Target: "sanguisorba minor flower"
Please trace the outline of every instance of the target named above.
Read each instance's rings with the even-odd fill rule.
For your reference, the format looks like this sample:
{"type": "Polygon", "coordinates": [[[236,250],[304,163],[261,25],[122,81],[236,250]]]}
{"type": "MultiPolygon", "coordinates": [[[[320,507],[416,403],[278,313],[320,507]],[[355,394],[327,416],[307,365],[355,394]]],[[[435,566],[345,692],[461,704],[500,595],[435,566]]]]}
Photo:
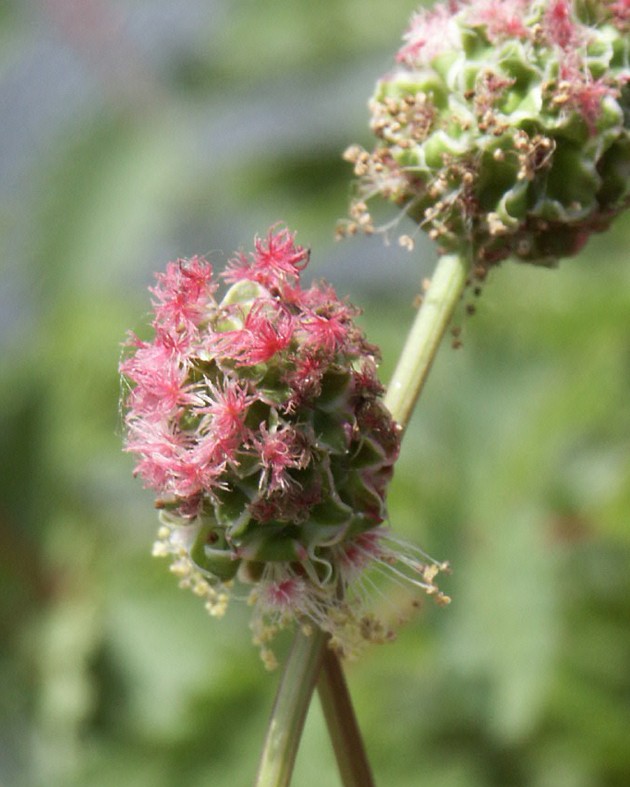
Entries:
{"type": "Polygon", "coordinates": [[[369,613],[363,600],[371,582],[366,573],[375,566],[446,601],[433,581],[440,567],[418,550],[397,540],[386,526],[385,493],[399,449],[399,430],[381,401],[383,389],[376,375],[377,348],[368,342],[353,320],[359,312],[324,283],[303,288],[299,280],[309,256],[285,227],[272,227],[265,239],[256,238],[253,254],[238,253],[217,278],[208,262],[198,257],[169,263],[152,289],[154,313],[152,341],[142,341],[132,334],[121,367],[125,388],[126,449],[137,456],[136,473],[157,492],[161,523],[154,554],[172,556],[172,571],[205,602],[211,615],[223,614],[231,589],[254,606],[252,629],[266,661],[274,660],[267,643],[277,630],[294,621],[307,629],[313,624],[330,633],[333,645],[347,653],[364,641],[390,638],[388,628],[369,613]],[[218,301],[219,286],[226,290],[218,301]]]}
{"type": "Polygon", "coordinates": [[[441,253],[468,253],[478,275],[508,256],[539,264],[549,264],[580,249],[592,232],[603,230],[629,202],[630,176],[630,2],[626,0],[450,0],[414,14],[397,57],[397,68],[379,81],[371,103],[371,128],[379,140],[371,153],[355,145],[345,153],[360,181],[346,230],[375,229],[366,203],[377,194],[397,204],[436,240],[441,253]]]}

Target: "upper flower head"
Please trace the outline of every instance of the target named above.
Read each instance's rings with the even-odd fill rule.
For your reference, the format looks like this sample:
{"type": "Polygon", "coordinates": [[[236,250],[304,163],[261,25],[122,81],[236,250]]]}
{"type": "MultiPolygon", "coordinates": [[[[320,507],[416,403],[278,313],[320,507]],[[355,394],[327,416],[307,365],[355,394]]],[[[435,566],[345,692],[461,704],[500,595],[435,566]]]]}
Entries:
{"type": "MultiPolygon", "coordinates": [[[[272,228],[265,239],[256,239],[253,255],[238,254],[217,281],[209,264],[198,258],[170,263],[151,291],[154,297],[153,341],[143,342],[132,336],[121,369],[129,389],[125,397],[126,449],[138,457],[136,472],[157,492],[162,524],[155,553],[175,555],[174,571],[206,601],[214,614],[224,611],[227,585],[236,580],[253,585],[254,631],[260,643],[287,620],[312,621],[332,633],[343,648],[356,640],[361,617],[348,602],[350,583],[370,561],[391,567],[396,558],[382,524],[386,516],[385,495],[399,448],[399,430],[381,401],[383,390],[376,375],[377,348],[369,344],[353,320],[359,312],[325,284],[303,288],[299,279],[309,255],[285,228],[272,228]],[[221,278],[231,284],[220,301],[216,296],[221,278]]],[[[400,555],[415,584],[437,594],[428,564],[400,555]]]]}
{"type": "Polygon", "coordinates": [[[397,58],[397,68],[380,80],[371,103],[372,128],[379,141],[372,153],[353,145],[345,156],[354,164],[360,187],[345,230],[374,229],[366,202],[377,194],[399,205],[429,233],[443,251],[469,252],[481,271],[510,255],[535,263],[547,264],[578,251],[592,232],[604,229],[628,203],[630,160],[630,40],[627,34],[630,15],[628,2],[560,0],[451,0],[414,15],[397,58]]]}

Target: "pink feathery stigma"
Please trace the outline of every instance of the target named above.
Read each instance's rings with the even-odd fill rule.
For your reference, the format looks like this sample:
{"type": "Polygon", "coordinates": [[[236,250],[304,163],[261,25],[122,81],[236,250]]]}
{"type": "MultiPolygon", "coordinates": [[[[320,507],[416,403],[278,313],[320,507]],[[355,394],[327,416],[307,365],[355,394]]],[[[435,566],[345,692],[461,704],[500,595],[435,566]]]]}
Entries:
{"type": "Polygon", "coordinates": [[[187,382],[188,371],[178,355],[174,354],[169,348],[160,343],[156,344],[137,343],[134,339],[133,343],[137,347],[136,354],[121,362],[120,371],[135,385],[130,394],[130,400],[136,415],[141,414],[150,420],[162,418],[192,403],[194,397],[187,382]]]}
{"type": "Polygon", "coordinates": [[[142,477],[146,486],[161,491],[171,492],[170,486],[174,467],[179,461],[180,457],[186,446],[186,439],[181,433],[177,433],[168,421],[142,420],[134,412],[134,420],[128,420],[128,432],[125,450],[139,456],[134,473],[142,477]]]}
{"type": "Polygon", "coordinates": [[[408,30],[403,37],[406,43],[399,51],[396,57],[399,62],[416,65],[424,63],[428,64],[437,56],[451,47],[457,41],[458,31],[453,21],[452,16],[459,4],[452,3],[447,6],[437,6],[429,11],[423,9],[413,16],[408,30]]]}
{"type": "Polygon", "coordinates": [[[213,302],[213,294],[218,286],[212,282],[212,266],[197,256],[188,261],[179,260],[168,264],[165,272],[156,274],[157,285],[150,290],[157,300],[154,302],[155,326],[161,326],[167,330],[194,330],[203,318],[209,305],[213,302]]]}
{"type": "Polygon", "coordinates": [[[630,20],[630,0],[616,0],[616,2],[610,4],[609,8],[612,13],[615,26],[622,30],[626,29],[630,20]]]}
{"type": "Polygon", "coordinates": [[[273,228],[268,232],[266,240],[255,238],[254,266],[259,269],[268,271],[278,277],[288,276],[296,278],[308,263],[309,257],[308,250],[295,245],[295,233],[290,233],[285,227],[275,232],[273,228]]]}
{"type": "Polygon", "coordinates": [[[476,4],[471,4],[469,18],[472,25],[486,25],[486,35],[492,43],[498,38],[506,36],[514,38],[524,39],[529,37],[529,32],[523,22],[523,16],[528,4],[528,0],[487,0],[476,4]]]}
{"type": "Polygon", "coordinates": [[[224,275],[225,280],[231,283],[241,280],[248,280],[255,281],[266,287],[279,287],[290,282],[295,279],[308,263],[309,251],[295,244],[295,234],[290,233],[285,227],[276,231],[272,227],[268,233],[266,239],[255,238],[255,252],[248,257],[241,253],[231,260],[224,275]]]}
{"type": "Polygon", "coordinates": [[[238,381],[234,382],[227,377],[222,387],[208,380],[204,380],[205,391],[201,391],[199,395],[203,405],[197,409],[197,413],[209,415],[209,427],[216,439],[230,441],[234,438],[243,436],[245,429],[244,421],[250,404],[255,400],[255,396],[248,393],[247,384],[238,381]]]}
{"type": "Polygon", "coordinates": [[[577,36],[577,27],[571,16],[572,4],[569,0],[551,0],[548,7],[544,20],[545,33],[551,42],[561,48],[566,50],[576,42],[577,36]]]}
{"type": "Polygon", "coordinates": [[[272,302],[268,303],[263,302],[253,306],[246,318],[244,328],[240,335],[240,346],[235,346],[235,352],[241,365],[253,365],[268,361],[288,347],[292,339],[295,325],[293,317],[283,308],[272,302]]]}
{"type": "Polygon", "coordinates": [[[342,317],[335,315],[325,316],[312,313],[301,324],[301,328],[307,335],[306,344],[315,348],[321,349],[328,353],[334,353],[336,349],[344,343],[347,337],[348,332],[348,328],[342,317]]]}
{"type": "Polygon", "coordinates": [[[586,75],[570,60],[560,67],[560,90],[565,92],[567,105],[582,115],[591,135],[597,133],[597,122],[602,112],[602,101],[606,96],[618,97],[619,91],[605,82],[603,78],[595,80],[586,75]]]}
{"type": "Polygon", "coordinates": [[[298,577],[290,577],[279,581],[267,583],[264,589],[264,603],[270,607],[282,610],[289,609],[295,609],[299,610],[304,598],[305,592],[304,581],[298,577]]]}
{"type": "Polygon", "coordinates": [[[272,299],[260,297],[251,307],[245,318],[243,328],[231,331],[220,332],[205,337],[204,342],[207,352],[230,359],[242,366],[252,366],[269,361],[289,347],[293,338],[295,327],[295,319],[283,305],[272,299]]]}
{"type": "Polygon", "coordinates": [[[276,431],[269,430],[265,424],[261,423],[259,427],[258,434],[253,440],[253,445],[260,457],[260,462],[266,473],[261,476],[261,485],[265,479],[271,492],[277,489],[285,489],[291,484],[291,480],[287,475],[286,470],[291,469],[303,468],[308,462],[308,455],[302,442],[293,428],[287,425],[276,431]]]}

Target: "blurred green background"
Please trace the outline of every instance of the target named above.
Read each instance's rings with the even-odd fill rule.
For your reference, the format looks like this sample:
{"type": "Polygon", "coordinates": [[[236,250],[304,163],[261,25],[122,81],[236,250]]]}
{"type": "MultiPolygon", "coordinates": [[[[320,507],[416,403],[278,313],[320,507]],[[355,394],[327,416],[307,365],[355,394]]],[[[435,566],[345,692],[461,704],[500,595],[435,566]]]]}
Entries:
{"type": "MultiPolygon", "coordinates": [[[[334,224],[346,211],[351,171],[340,155],[351,142],[369,143],[366,102],[376,77],[388,68],[414,4],[406,0],[266,0],[17,0],[0,4],[0,224],[2,240],[0,422],[0,784],[4,787],[243,787],[251,782],[278,675],[266,673],[249,641],[246,610],[235,604],[223,622],[209,620],[200,601],[178,589],[164,562],[149,557],[156,524],[151,495],[131,479],[132,458],[122,454],[117,363],[126,330],[144,325],[152,274],[172,258],[205,252],[216,264],[282,219],[313,249],[312,276],[324,276],[364,308],[368,336],[383,347],[383,377],[387,380],[413,314],[412,301],[435,258],[426,244],[410,255],[376,237],[333,242],[334,224]]],[[[444,585],[454,602],[445,610],[426,605],[390,646],[374,647],[347,671],[378,784],[388,787],[618,787],[630,784],[630,223],[623,220],[554,272],[507,264],[493,274],[473,317],[459,315],[465,347],[442,350],[405,442],[389,501],[392,527],[454,566],[444,585]]],[[[313,703],[297,765],[294,787],[334,787],[339,784],[318,704],[313,703]]]]}

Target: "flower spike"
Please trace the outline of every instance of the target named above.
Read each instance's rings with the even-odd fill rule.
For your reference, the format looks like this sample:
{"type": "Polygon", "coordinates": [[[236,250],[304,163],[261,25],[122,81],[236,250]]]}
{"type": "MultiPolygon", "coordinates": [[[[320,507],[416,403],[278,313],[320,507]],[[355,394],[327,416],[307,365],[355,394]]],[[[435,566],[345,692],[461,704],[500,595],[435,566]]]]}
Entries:
{"type": "Polygon", "coordinates": [[[366,603],[367,573],[374,568],[445,601],[434,582],[437,565],[417,549],[394,540],[385,526],[385,496],[399,449],[400,431],[382,402],[383,389],[376,375],[377,348],[368,343],[353,321],[358,311],[324,284],[303,288],[299,279],[309,256],[285,227],[273,227],[264,240],[257,239],[252,256],[238,255],[217,278],[208,263],[198,258],[170,263],[151,291],[154,297],[153,341],[143,342],[131,335],[121,369],[126,382],[126,450],[137,456],[136,473],[157,492],[161,525],[153,554],[172,556],[172,569],[182,584],[204,599],[211,615],[222,616],[232,587],[253,606],[252,630],[267,663],[273,660],[267,644],[276,631],[295,621],[304,628],[315,625],[330,634],[334,645],[345,652],[355,652],[362,642],[389,639],[389,629],[370,615],[366,603]],[[218,301],[221,279],[231,286],[218,301]]]}

